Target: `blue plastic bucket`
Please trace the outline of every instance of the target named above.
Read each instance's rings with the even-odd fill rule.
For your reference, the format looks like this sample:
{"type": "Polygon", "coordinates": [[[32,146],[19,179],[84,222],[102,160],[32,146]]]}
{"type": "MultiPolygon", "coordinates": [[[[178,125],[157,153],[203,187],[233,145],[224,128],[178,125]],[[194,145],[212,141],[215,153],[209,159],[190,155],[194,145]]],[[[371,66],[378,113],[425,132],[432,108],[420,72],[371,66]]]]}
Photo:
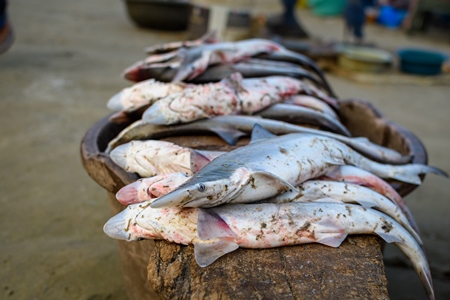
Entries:
{"type": "Polygon", "coordinates": [[[447,59],[447,55],[439,52],[421,49],[400,49],[397,53],[399,57],[400,61],[400,70],[407,73],[417,74],[424,75],[436,75],[441,73],[442,67],[443,62],[447,59]]]}

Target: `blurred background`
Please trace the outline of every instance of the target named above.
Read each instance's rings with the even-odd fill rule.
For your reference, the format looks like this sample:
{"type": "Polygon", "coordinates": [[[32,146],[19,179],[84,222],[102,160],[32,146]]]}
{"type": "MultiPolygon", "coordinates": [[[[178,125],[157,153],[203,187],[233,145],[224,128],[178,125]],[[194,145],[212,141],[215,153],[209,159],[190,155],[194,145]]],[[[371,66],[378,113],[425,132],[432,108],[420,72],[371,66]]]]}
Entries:
{"type": "MultiPolygon", "coordinates": [[[[231,41],[254,37],[269,38],[313,58],[327,73],[327,77],[340,98],[359,98],[372,102],[387,118],[400,124],[418,136],[427,149],[430,163],[450,173],[449,151],[450,147],[450,79],[447,57],[450,52],[450,1],[355,1],[347,0],[271,1],[267,0],[213,1],[82,0],[78,1],[46,0],[36,1],[14,0],[6,4],[6,16],[2,20],[0,67],[0,171],[1,207],[0,214],[0,266],[1,299],[127,299],[116,242],[102,232],[103,225],[111,216],[105,191],[90,178],[82,167],[79,150],[82,137],[94,123],[109,114],[106,103],[111,96],[132,84],[120,76],[126,67],[145,57],[144,48],[161,43],[197,38],[209,30],[216,30],[220,39],[231,41]]],[[[448,179],[429,175],[423,184],[405,199],[419,224],[431,267],[437,299],[450,299],[450,185],[448,179]]],[[[425,294],[418,278],[403,255],[391,246],[385,248],[385,259],[391,299],[424,299],[425,294]]]]}

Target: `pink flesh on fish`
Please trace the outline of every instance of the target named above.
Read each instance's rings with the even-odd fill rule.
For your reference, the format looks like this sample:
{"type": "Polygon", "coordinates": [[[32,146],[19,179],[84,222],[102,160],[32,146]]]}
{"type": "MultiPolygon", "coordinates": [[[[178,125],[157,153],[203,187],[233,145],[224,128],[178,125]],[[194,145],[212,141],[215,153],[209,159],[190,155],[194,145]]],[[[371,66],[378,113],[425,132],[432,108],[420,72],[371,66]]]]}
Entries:
{"type": "Polygon", "coordinates": [[[275,103],[282,102],[292,95],[300,93],[308,93],[322,99],[328,98],[325,94],[318,89],[308,85],[304,82],[297,79],[284,76],[272,76],[260,78],[247,79],[243,79],[241,73],[235,73],[217,83],[202,85],[193,85],[179,93],[170,95],[157,101],[145,111],[142,117],[143,121],[147,123],[160,124],[168,124],[185,123],[214,116],[236,114],[251,114],[261,110],[275,103]]]}
{"type": "Polygon", "coordinates": [[[121,92],[110,98],[107,105],[109,109],[116,111],[133,111],[143,106],[150,105],[154,102],[171,94],[180,92],[189,86],[188,84],[180,83],[165,83],[149,79],[135,84],[130,87],[124,88],[121,92]]]}
{"type": "Polygon", "coordinates": [[[175,173],[157,175],[149,178],[142,178],[133,183],[127,185],[120,189],[116,195],[117,200],[124,205],[128,205],[138,203],[152,199],[154,199],[166,194],[185,182],[189,177],[186,173],[179,172],[175,173]]]}

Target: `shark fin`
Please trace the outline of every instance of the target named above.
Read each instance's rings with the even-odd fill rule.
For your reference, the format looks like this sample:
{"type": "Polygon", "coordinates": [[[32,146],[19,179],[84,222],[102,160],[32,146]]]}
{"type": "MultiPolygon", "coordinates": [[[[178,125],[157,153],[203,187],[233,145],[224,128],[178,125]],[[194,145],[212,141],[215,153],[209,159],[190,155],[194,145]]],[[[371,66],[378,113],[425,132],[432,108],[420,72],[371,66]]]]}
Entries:
{"type": "Polygon", "coordinates": [[[232,203],[247,203],[265,199],[269,197],[275,196],[285,192],[298,192],[298,189],[282,178],[271,173],[263,171],[250,171],[245,168],[239,168],[235,173],[237,177],[243,179],[239,182],[235,183],[247,187],[242,190],[239,196],[232,201],[232,203]],[[249,173],[245,176],[239,175],[245,172],[249,173]]]}
{"type": "Polygon", "coordinates": [[[236,129],[223,127],[213,127],[209,130],[215,133],[226,142],[230,145],[236,145],[237,142],[239,138],[247,135],[247,134],[243,132],[236,129]]]}
{"type": "Polygon", "coordinates": [[[191,172],[194,173],[198,172],[200,170],[207,164],[217,157],[225,153],[226,152],[218,151],[207,151],[197,150],[191,149],[190,152],[191,172]]]}
{"type": "Polygon", "coordinates": [[[333,247],[338,247],[343,241],[347,236],[347,233],[345,228],[337,219],[329,217],[324,217],[314,225],[313,232],[314,230],[314,235],[318,243],[333,247]]]}
{"type": "Polygon", "coordinates": [[[251,135],[251,139],[250,143],[254,143],[254,142],[272,138],[276,137],[277,136],[273,134],[257,123],[255,123],[251,135]]]}
{"type": "Polygon", "coordinates": [[[235,234],[225,221],[218,215],[211,210],[203,209],[198,209],[198,214],[197,231],[198,237],[202,240],[210,240],[223,237],[232,239],[237,238],[235,234]]]}
{"type": "Polygon", "coordinates": [[[212,160],[209,159],[198,151],[191,149],[190,152],[190,164],[191,172],[194,174],[198,172],[200,170],[207,164],[212,160]]]}
{"type": "Polygon", "coordinates": [[[239,248],[239,246],[237,243],[230,241],[226,239],[216,239],[212,241],[206,241],[194,242],[194,252],[196,261],[199,266],[205,267],[211,264],[220,257],[235,250],[239,248]]]}

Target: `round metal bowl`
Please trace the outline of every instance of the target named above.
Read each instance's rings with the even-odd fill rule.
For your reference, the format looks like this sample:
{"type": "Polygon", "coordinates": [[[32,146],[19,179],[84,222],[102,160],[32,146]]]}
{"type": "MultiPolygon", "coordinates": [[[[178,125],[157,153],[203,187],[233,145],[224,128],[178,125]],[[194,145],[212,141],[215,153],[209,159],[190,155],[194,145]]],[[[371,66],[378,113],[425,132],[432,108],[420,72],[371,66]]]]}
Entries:
{"type": "Polygon", "coordinates": [[[192,7],[190,1],[172,0],[174,1],[166,0],[125,0],[124,2],[129,16],[134,23],[140,27],[161,30],[176,31],[187,30],[192,7]]]}
{"type": "Polygon", "coordinates": [[[376,73],[385,71],[391,66],[393,59],[392,55],[387,51],[379,49],[367,47],[352,46],[350,47],[345,47],[342,51],[338,58],[338,63],[340,67],[350,70],[355,71],[367,72],[376,73]]]}

